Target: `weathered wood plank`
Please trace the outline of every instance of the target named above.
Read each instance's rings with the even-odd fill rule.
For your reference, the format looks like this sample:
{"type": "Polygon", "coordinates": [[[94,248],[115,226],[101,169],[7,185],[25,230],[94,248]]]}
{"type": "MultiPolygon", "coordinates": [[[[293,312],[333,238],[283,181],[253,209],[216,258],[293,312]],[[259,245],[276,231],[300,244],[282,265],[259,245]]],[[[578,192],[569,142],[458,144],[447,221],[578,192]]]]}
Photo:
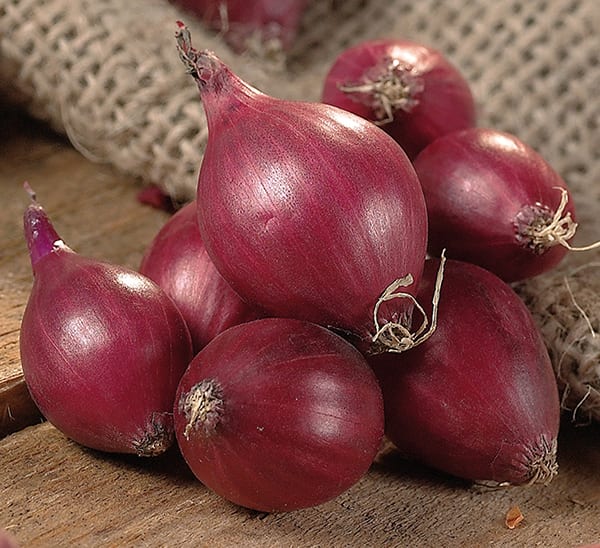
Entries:
{"type": "Polygon", "coordinates": [[[285,514],[267,515],[239,508],[220,499],[195,480],[176,451],[155,460],[107,455],[81,448],[46,423],[25,429],[0,441],[0,525],[10,530],[25,547],[68,546],[325,546],[421,546],[538,546],[551,547],[576,546],[600,540],[600,474],[600,436],[597,429],[563,429],[560,455],[561,472],[551,485],[494,490],[470,486],[458,480],[452,480],[401,460],[395,452],[385,452],[365,478],[343,495],[319,507],[285,514]],[[518,504],[526,519],[513,531],[503,524],[506,511],[518,504]]]}

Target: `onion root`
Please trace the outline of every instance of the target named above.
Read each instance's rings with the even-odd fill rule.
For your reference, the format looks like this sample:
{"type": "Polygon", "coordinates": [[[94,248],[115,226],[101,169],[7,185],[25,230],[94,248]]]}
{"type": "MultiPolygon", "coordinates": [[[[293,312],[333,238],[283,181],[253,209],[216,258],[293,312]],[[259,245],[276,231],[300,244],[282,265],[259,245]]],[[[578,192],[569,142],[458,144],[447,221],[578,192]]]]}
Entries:
{"type": "Polygon", "coordinates": [[[219,422],[223,409],[223,398],[221,386],[214,380],[210,379],[206,379],[192,387],[190,391],[182,394],[179,403],[179,409],[184,415],[187,421],[184,431],[185,438],[189,440],[190,431],[193,429],[202,429],[207,437],[214,433],[219,422]]]}
{"type": "Polygon", "coordinates": [[[560,187],[553,187],[561,192],[561,199],[559,205],[553,215],[549,218],[550,210],[538,203],[534,212],[530,210],[529,215],[534,214],[534,220],[523,225],[523,217],[528,217],[527,212],[522,210],[517,217],[516,224],[518,233],[524,244],[538,254],[544,253],[547,249],[556,245],[561,245],[571,251],[587,251],[600,247],[600,241],[586,246],[578,247],[572,246],[567,242],[575,235],[578,225],[572,218],[570,212],[563,214],[569,199],[567,189],[560,187]]]}
{"type": "Polygon", "coordinates": [[[419,103],[418,94],[422,92],[424,88],[423,80],[414,72],[413,68],[402,63],[397,59],[386,58],[383,67],[378,66],[374,68],[372,77],[367,72],[362,83],[340,85],[339,89],[354,99],[372,108],[377,120],[372,121],[377,125],[385,125],[393,120],[396,111],[401,110],[408,113],[419,103]]]}
{"type": "Polygon", "coordinates": [[[168,427],[168,421],[165,421],[168,415],[164,413],[158,414],[154,412],[151,423],[140,440],[132,442],[137,455],[141,457],[151,457],[159,455],[165,452],[174,443],[175,435],[172,425],[168,427]]]}
{"type": "Polygon", "coordinates": [[[540,444],[536,451],[532,453],[528,467],[530,474],[530,478],[526,485],[531,485],[539,483],[547,486],[558,473],[557,450],[557,438],[553,438],[549,443],[546,437],[542,437],[540,444]]]}

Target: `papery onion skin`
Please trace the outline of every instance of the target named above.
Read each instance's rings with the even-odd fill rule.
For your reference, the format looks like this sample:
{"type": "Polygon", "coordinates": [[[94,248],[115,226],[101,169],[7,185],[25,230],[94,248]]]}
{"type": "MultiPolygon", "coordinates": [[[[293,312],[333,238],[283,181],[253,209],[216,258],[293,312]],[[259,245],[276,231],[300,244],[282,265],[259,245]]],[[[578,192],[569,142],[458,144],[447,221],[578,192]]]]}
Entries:
{"type": "Polygon", "coordinates": [[[257,34],[263,43],[275,40],[283,50],[288,50],[292,47],[300,25],[301,18],[308,0],[171,0],[175,3],[190,11],[212,27],[222,31],[228,43],[236,52],[241,53],[248,49],[249,43],[257,34]]]}
{"type": "MultiPolygon", "coordinates": [[[[350,333],[365,352],[369,349],[374,330],[373,311],[378,298],[394,280],[411,274],[414,281],[405,291],[414,295],[423,268],[427,235],[426,212],[422,192],[412,165],[397,143],[377,127],[358,116],[327,105],[279,100],[263,94],[241,81],[211,52],[186,51],[188,70],[196,76],[208,122],[209,136],[199,175],[197,199],[200,234],[218,270],[244,300],[275,316],[298,318],[350,333]]],[[[382,323],[392,320],[409,324],[413,306],[407,298],[387,302],[382,323]]]]}
{"type": "Polygon", "coordinates": [[[565,190],[569,198],[563,213],[575,221],[574,205],[565,182],[537,152],[513,135],[493,129],[483,128],[471,128],[444,136],[427,147],[416,159],[414,163],[425,194],[429,219],[429,252],[436,257],[445,249],[448,257],[477,264],[493,272],[509,283],[530,278],[554,268],[563,258],[568,250],[563,245],[533,246],[523,232],[530,223],[550,222],[561,201],[561,189],[565,190]]]}
{"type": "MultiPolygon", "coordinates": [[[[557,472],[556,452],[559,423],[559,398],[555,379],[547,350],[527,308],[510,287],[492,273],[475,265],[447,259],[438,313],[438,325],[433,335],[419,346],[403,354],[373,356],[369,361],[377,375],[383,390],[387,436],[404,455],[439,470],[468,480],[520,484],[549,482],[557,472]]],[[[418,298],[427,303],[432,295],[439,259],[429,259],[426,264],[418,298]]]]}
{"type": "Polygon", "coordinates": [[[20,333],[20,352],[25,381],[34,401],[46,419],[67,436],[83,446],[103,451],[153,456],[163,452],[174,443],[172,407],[178,383],[192,357],[191,337],[183,318],[170,298],[152,281],[133,270],[78,255],[60,240],[44,210],[38,204],[31,204],[25,212],[25,231],[33,267],[34,281],[22,321],[20,333]]]}
{"type": "Polygon", "coordinates": [[[326,76],[322,93],[322,101],[349,111],[378,124],[398,142],[412,160],[427,145],[442,135],[476,125],[476,106],[469,84],[457,68],[440,52],[428,46],[404,39],[379,39],[362,42],[343,51],[334,61],[326,76]],[[396,107],[386,114],[380,107],[381,103],[374,91],[355,91],[358,87],[366,84],[372,88],[374,82],[395,74],[395,93],[387,86],[388,102],[391,94],[396,107]],[[395,68],[391,68],[391,63],[395,63],[395,68]]]}
{"type": "Polygon", "coordinates": [[[317,505],[337,496],[355,484],[368,470],[379,448],[383,434],[383,401],[377,380],[363,357],[351,344],[324,328],[307,322],[278,318],[267,318],[232,327],[215,338],[195,357],[182,379],[177,393],[174,414],[178,444],[193,473],[210,489],[235,504],[266,512],[288,511],[317,505]],[[204,390],[205,404],[211,393],[216,397],[196,413],[197,421],[188,411],[199,386],[211,385],[212,391],[204,390]]]}
{"type": "Polygon", "coordinates": [[[196,202],[192,201],[179,210],[170,218],[156,235],[144,255],[139,270],[143,274],[158,284],[173,300],[185,319],[191,334],[195,354],[219,333],[234,325],[259,318],[262,314],[242,300],[231,288],[218,272],[207,252],[201,238],[197,223],[196,202]]]}

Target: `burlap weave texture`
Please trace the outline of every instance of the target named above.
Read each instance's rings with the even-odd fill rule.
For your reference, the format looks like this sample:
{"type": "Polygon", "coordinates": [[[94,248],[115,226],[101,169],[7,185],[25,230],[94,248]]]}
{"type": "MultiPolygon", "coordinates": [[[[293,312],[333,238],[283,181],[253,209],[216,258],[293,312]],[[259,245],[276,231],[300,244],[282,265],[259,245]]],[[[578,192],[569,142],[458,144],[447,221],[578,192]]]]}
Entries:
{"type": "MultiPolygon", "coordinates": [[[[513,132],[543,154],[579,194],[599,193],[600,165],[600,153],[596,144],[600,114],[600,102],[597,97],[600,80],[599,50],[600,7],[595,0],[540,0],[493,3],[486,1],[314,0],[306,13],[298,40],[284,71],[257,58],[235,56],[218,36],[202,28],[193,18],[161,0],[101,0],[0,0],[0,86],[19,96],[32,112],[69,134],[75,144],[88,155],[163,186],[176,198],[187,199],[193,195],[196,174],[207,137],[205,120],[194,84],[185,74],[174,49],[175,19],[182,18],[190,25],[196,45],[214,50],[245,78],[268,93],[285,98],[318,100],[326,71],[337,54],[346,46],[371,37],[396,36],[418,40],[444,52],[461,70],[471,84],[478,104],[480,124],[513,132]]],[[[584,210],[589,201],[579,200],[584,210]]]]}

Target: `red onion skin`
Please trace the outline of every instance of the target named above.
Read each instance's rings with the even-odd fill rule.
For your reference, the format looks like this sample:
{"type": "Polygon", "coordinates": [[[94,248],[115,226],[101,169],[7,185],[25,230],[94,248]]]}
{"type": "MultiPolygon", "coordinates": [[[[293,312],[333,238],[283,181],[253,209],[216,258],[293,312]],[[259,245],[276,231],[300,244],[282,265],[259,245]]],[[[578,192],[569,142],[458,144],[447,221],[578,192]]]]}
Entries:
{"type": "Polygon", "coordinates": [[[175,0],[173,1],[188,10],[213,27],[224,31],[226,39],[233,49],[239,53],[246,50],[253,34],[259,32],[263,41],[274,39],[278,40],[284,50],[289,50],[293,44],[297,34],[302,16],[307,4],[307,0],[175,0]],[[223,4],[227,10],[227,29],[223,29],[223,23],[220,9],[223,4]]]}
{"type": "Polygon", "coordinates": [[[201,238],[197,223],[196,202],[192,201],[179,210],[168,220],[155,237],[142,260],[139,271],[159,285],[173,300],[185,319],[191,334],[195,354],[218,334],[231,326],[258,318],[262,314],[244,302],[231,288],[219,273],[209,257],[201,238]]]}
{"type": "MultiPolygon", "coordinates": [[[[475,265],[447,259],[439,306],[438,325],[432,336],[420,345],[402,354],[387,354],[369,358],[383,389],[387,437],[407,456],[439,470],[466,479],[524,484],[532,480],[529,464],[543,449],[556,443],[559,425],[559,397],[549,356],[527,308],[510,287],[493,274],[475,265]]],[[[425,303],[430,302],[439,260],[427,260],[418,297],[425,303]]]]}
{"type": "MultiPolygon", "coordinates": [[[[197,199],[200,234],[219,272],[243,299],[272,315],[306,320],[353,334],[361,348],[368,348],[373,331],[373,310],[378,298],[395,279],[411,274],[415,282],[405,290],[414,294],[424,265],[427,233],[425,204],[415,170],[397,143],[374,125],[352,114],[327,105],[279,100],[260,93],[237,78],[212,53],[200,52],[198,61],[199,87],[208,122],[209,137],[199,175],[197,199]]],[[[407,298],[388,302],[386,318],[409,322],[413,306],[407,298]]]]}
{"type": "Polygon", "coordinates": [[[368,470],[380,446],[384,429],[381,391],[374,375],[362,355],[345,340],[322,327],[296,320],[267,318],[235,326],[216,337],[193,360],[180,383],[174,412],[177,438],[183,456],[198,479],[219,495],[236,504],[257,510],[270,512],[287,511],[318,505],[337,496],[355,484],[368,470]],[[187,438],[184,432],[188,421],[181,404],[194,386],[206,379],[215,381],[222,387],[222,410],[210,434],[202,426],[191,428],[187,438]]]}
{"type": "Polygon", "coordinates": [[[422,89],[411,94],[417,103],[406,111],[401,109],[395,110],[393,120],[380,126],[400,144],[411,159],[430,143],[442,135],[476,125],[476,106],[469,85],[457,68],[435,49],[411,41],[398,39],[381,39],[360,43],[343,51],[335,60],[326,76],[322,96],[322,101],[354,113],[373,122],[378,122],[380,118],[373,107],[371,94],[345,92],[339,87],[364,83],[368,77],[379,78],[385,70],[390,59],[408,67],[411,77],[416,78],[422,89]]]}
{"type": "MultiPolygon", "coordinates": [[[[445,247],[448,257],[477,264],[493,272],[508,283],[529,278],[554,268],[567,253],[567,248],[561,245],[550,247],[539,253],[528,247],[516,228],[517,219],[523,209],[545,206],[550,217],[556,210],[561,200],[560,188],[569,191],[564,181],[538,153],[512,135],[492,129],[472,128],[442,137],[427,147],[414,162],[426,198],[429,220],[429,252],[437,257],[445,247]]],[[[565,211],[575,220],[574,205],[570,195],[565,211]]]]}
{"type": "Polygon", "coordinates": [[[25,231],[33,267],[34,283],[23,317],[20,334],[20,351],[24,376],[33,399],[45,417],[68,437],[87,447],[108,452],[131,453],[147,456],[161,453],[174,442],[172,407],[178,383],[192,357],[191,338],[183,318],[169,297],[151,280],[131,270],[78,255],[62,243],[43,209],[37,205],[30,205],[25,214],[25,231]]]}
{"type": "Polygon", "coordinates": [[[10,533],[6,530],[0,527],[0,548],[20,548],[18,543],[15,537],[10,533]]]}
{"type": "Polygon", "coordinates": [[[147,205],[155,209],[161,210],[171,214],[175,213],[176,207],[172,198],[161,188],[155,184],[149,184],[137,193],[136,197],[138,202],[142,204],[147,205]]]}

